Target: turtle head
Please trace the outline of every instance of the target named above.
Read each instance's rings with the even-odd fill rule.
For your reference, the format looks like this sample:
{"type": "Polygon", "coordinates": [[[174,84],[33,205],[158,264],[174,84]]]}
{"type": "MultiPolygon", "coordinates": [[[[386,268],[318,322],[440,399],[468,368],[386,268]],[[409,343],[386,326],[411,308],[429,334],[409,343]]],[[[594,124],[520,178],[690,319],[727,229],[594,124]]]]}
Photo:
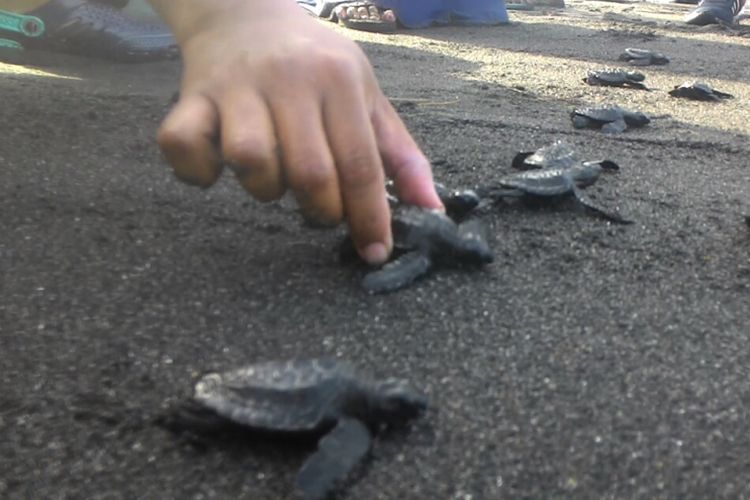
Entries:
{"type": "Polygon", "coordinates": [[[651,121],[649,117],[644,113],[640,112],[630,112],[624,114],[624,119],[626,123],[630,126],[637,127],[645,126],[651,121]]]}
{"type": "Polygon", "coordinates": [[[405,380],[390,378],[376,384],[374,388],[371,410],[376,421],[382,422],[389,425],[400,424],[417,416],[427,408],[427,398],[415,390],[405,380]]]}
{"type": "Polygon", "coordinates": [[[597,161],[586,161],[570,169],[574,180],[577,186],[584,187],[591,185],[597,180],[602,172],[609,172],[613,173],[619,171],[619,167],[615,162],[608,160],[599,160],[597,161]]]}

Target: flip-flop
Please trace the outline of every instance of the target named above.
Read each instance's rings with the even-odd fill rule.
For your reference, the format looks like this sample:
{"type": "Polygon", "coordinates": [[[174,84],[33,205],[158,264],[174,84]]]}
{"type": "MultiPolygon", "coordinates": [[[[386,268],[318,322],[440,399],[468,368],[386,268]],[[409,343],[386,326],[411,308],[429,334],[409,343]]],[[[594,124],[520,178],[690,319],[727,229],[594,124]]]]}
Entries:
{"type": "MultiPolygon", "coordinates": [[[[341,18],[340,16],[336,16],[340,25],[352,29],[363,31],[381,33],[392,33],[396,31],[397,27],[397,21],[388,21],[382,20],[341,18]]],[[[365,1],[352,1],[337,5],[336,10],[341,9],[364,7],[369,8],[375,6],[381,15],[385,9],[378,6],[371,2],[365,1]]]]}
{"type": "Polygon", "coordinates": [[[565,0],[511,0],[510,2],[506,2],[506,10],[534,10],[538,8],[544,9],[545,8],[565,8],[565,0]]]}

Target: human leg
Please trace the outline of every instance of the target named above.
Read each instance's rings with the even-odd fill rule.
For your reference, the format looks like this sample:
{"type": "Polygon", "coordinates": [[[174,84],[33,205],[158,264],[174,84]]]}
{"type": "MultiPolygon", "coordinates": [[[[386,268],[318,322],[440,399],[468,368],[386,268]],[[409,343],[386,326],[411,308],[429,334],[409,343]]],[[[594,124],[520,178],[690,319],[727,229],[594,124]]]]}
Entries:
{"type": "Polygon", "coordinates": [[[686,16],[685,23],[701,26],[711,24],[732,24],[735,18],[742,10],[745,4],[745,0],[701,0],[697,7],[686,16]]]}
{"type": "Polygon", "coordinates": [[[40,5],[38,0],[0,0],[0,5],[15,6],[19,12],[40,18],[45,23],[45,32],[43,36],[32,38],[14,38],[28,48],[72,53],[80,55],[134,62],[170,58],[177,56],[176,42],[165,25],[139,22],[129,19],[118,9],[99,0],[53,0],[45,1],[40,5]],[[29,9],[32,4],[35,8],[29,9]]]}

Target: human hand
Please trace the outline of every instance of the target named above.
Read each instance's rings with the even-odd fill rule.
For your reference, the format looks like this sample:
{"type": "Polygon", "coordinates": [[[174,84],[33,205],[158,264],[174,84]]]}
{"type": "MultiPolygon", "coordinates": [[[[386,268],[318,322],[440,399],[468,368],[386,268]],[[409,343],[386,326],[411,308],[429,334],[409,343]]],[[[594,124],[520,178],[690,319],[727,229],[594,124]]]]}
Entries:
{"type": "Polygon", "coordinates": [[[178,178],[195,185],[211,186],[227,164],[243,187],[259,201],[275,200],[291,189],[304,214],[317,223],[334,224],[346,219],[361,257],[373,264],[385,262],[392,247],[389,210],[384,189],[385,174],[394,180],[399,197],[406,203],[435,208],[442,206],[434,190],[430,165],[379,87],[369,61],[356,44],[312,18],[292,1],[282,0],[183,0],[152,0],[173,29],[181,45],[185,66],[180,99],[163,123],[157,140],[178,178]]]}

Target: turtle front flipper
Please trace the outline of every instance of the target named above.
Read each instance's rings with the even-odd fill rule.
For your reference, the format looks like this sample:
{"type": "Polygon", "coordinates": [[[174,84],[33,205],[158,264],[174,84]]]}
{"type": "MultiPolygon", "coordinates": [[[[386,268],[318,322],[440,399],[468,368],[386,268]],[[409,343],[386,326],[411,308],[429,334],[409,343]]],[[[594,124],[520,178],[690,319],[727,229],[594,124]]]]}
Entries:
{"type": "Polygon", "coordinates": [[[652,64],[652,62],[651,58],[636,58],[628,61],[630,65],[637,66],[648,66],[652,64]]]}
{"type": "Polygon", "coordinates": [[[574,185],[573,192],[575,197],[580,204],[598,216],[609,221],[620,224],[630,224],[634,221],[625,218],[616,213],[609,212],[595,205],[593,201],[578,187],[574,185]]]}
{"type": "Polygon", "coordinates": [[[397,290],[411,283],[424,274],[432,267],[432,259],[424,252],[413,251],[404,254],[395,260],[383,266],[380,270],[374,271],[366,275],[362,282],[363,288],[369,292],[374,293],[383,293],[397,290]]]}
{"type": "Polygon", "coordinates": [[[584,129],[592,127],[592,120],[585,116],[580,115],[573,112],[571,115],[571,119],[574,129],[584,129]]]}
{"type": "Polygon", "coordinates": [[[627,128],[627,124],[623,117],[619,119],[614,121],[613,121],[602,126],[601,131],[605,133],[615,134],[624,132],[627,128]]]}
{"type": "Polygon", "coordinates": [[[372,435],[369,429],[359,420],[350,418],[342,418],[334,428],[319,441],[317,450],[305,461],[298,474],[296,481],[296,497],[305,500],[321,500],[329,497],[339,483],[345,479],[357,465],[361,463],[371,448],[372,440],[372,435]]]}
{"type": "Polygon", "coordinates": [[[481,199],[489,199],[494,203],[498,203],[507,200],[511,200],[523,198],[526,194],[522,191],[511,187],[502,186],[504,185],[498,183],[491,185],[485,186],[479,189],[478,193],[481,199]]]}

